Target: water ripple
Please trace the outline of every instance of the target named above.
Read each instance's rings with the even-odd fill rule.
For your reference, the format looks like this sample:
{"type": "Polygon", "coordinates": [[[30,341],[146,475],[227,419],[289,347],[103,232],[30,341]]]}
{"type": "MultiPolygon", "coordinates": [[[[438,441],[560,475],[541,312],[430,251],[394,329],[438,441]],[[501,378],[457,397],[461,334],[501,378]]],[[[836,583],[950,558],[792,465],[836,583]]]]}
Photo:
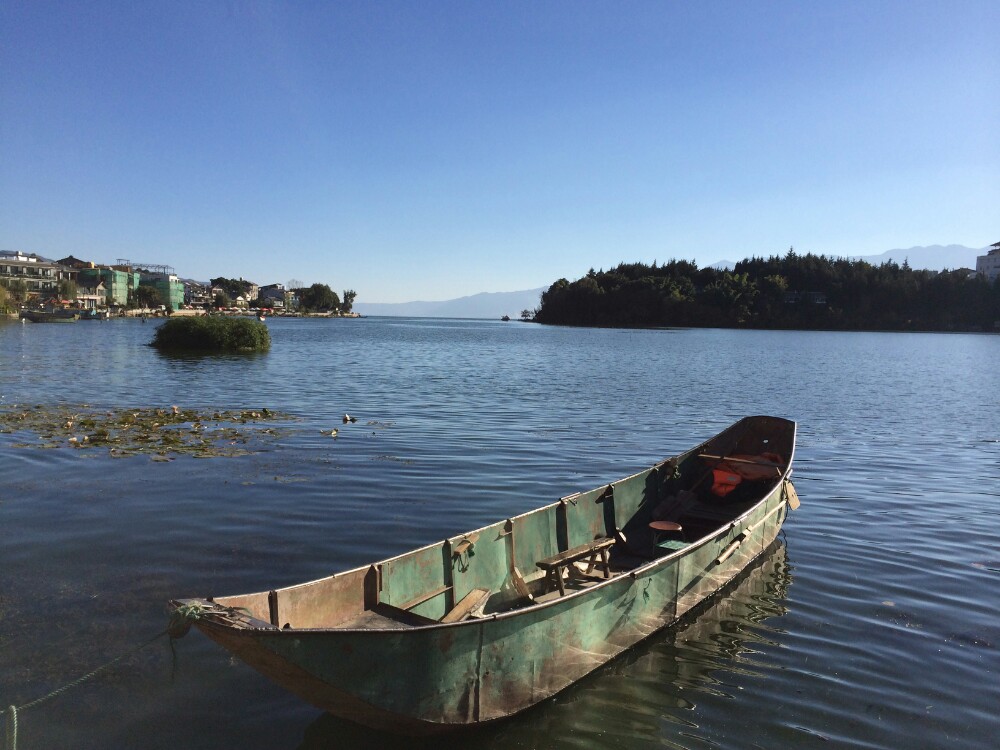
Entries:
{"type": "MultiPolygon", "coordinates": [[[[996,527],[1000,516],[1000,422],[982,398],[1000,391],[1000,337],[729,331],[626,331],[566,329],[490,322],[369,319],[354,321],[271,320],[274,347],[268,356],[170,359],[145,346],[155,325],[126,321],[70,326],[0,326],[0,402],[279,409],[299,416],[286,440],[265,453],[222,461],[109,459],[77,451],[16,449],[0,434],[0,695],[6,703],[30,701],[163,628],[165,600],[177,596],[262,590],[321,576],[447,537],[614,479],[685,448],[747,414],[772,413],[795,418],[800,426],[794,478],[804,505],[787,521],[787,540],[709,605],[517,720],[480,730],[463,741],[493,748],[980,747],[996,730],[998,648],[996,527]],[[343,426],[345,412],[360,420],[343,426]]],[[[147,652],[74,693],[25,715],[21,736],[24,747],[387,747],[398,741],[318,714],[199,637],[180,642],[176,664],[166,648],[147,652]]]]}

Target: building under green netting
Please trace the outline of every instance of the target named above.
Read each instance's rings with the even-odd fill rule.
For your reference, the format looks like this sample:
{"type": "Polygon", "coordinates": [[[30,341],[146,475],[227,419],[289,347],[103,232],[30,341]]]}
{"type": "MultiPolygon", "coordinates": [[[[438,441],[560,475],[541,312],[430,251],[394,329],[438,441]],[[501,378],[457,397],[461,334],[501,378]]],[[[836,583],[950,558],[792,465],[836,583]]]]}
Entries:
{"type": "Polygon", "coordinates": [[[140,274],[136,272],[104,267],[106,268],[86,268],[80,269],[78,278],[83,285],[96,287],[98,283],[103,282],[105,287],[108,306],[126,306],[131,294],[140,283],[140,274]]]}
{"type": "Polygon", "coordinates": [[[174,310],[180,309],[184,303],[184,284],[173,274],[142,272],[140,284],[153,287],[159,294],[162,304],[174,310]]]}

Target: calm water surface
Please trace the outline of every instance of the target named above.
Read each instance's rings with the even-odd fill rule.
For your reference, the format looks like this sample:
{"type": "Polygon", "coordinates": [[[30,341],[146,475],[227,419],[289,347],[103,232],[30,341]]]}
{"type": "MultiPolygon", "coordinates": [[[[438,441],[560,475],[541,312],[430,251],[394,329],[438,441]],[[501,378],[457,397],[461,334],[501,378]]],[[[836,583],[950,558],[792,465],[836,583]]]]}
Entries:
{"type": "MultiPolygon", "coordinates": [[[[167,359],[146,346],[157,323],[133,321],[55,325],[0,323],[0,404],[89,404],[99,407],[271,408],[298,416],[280,442],[253,456],[159,463],[142,456],[116,459],[96,450],[18,448],[11,435],[0,435],[0,705],[23,705],[156,635],[166,624],[165,603],[171,597],[264,590],[315,578],[450,536],[631,473],[707,438],[741,416],[767,413],[796,419],[800,425],[795,475],[803,506],[786,521],[784,540],[710,604],[534,711],[461,740],[478,748],[746,748],[751,747],[986,748],[1000,732],[1000,544],[1000,336],[775,332],[582,330],[497,322],[373,318],[360,320],[271,320],[273,348],[267,356],[167,359]],[[337,440],[320,432],[341,427],[337,440]],[[345,411],[360,419],[342,426],[345,411]]],[[[19,748],[333,748],[411,746],[326,716],[273,685],[194,632],[170,649],[162,639],[84,685],[20,715],[19,748]]]]}

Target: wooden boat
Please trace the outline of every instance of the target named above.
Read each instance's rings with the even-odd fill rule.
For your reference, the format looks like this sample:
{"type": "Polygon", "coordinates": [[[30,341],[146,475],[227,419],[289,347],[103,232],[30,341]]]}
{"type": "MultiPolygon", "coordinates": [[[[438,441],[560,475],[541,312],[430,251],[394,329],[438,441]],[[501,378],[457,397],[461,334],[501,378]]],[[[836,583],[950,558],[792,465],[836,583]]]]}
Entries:
{"type": "Polygon", "coordinates": [[[178,635],[191,623],[241,659],[303,699],[338,716],[378,728],[413,734],[475,726],[514,715],[552,696],[654,632],[670,624],[736,576],[776,538],[789,507],[799,504],[790,480],[796,423],[776,417],[747,417],[697,447],[633,475],[519,515],[386,560],[291,587],[251,594],[171,601],[178,635]]]}
{"type": "Polygon", "coordinates": [[[38,310],[23,310],[20,314],[21,318],[34,323],[53,322],[76,322],[80,316],[78,311],[60,309],[48,310],[36,309],[38,310]]]}

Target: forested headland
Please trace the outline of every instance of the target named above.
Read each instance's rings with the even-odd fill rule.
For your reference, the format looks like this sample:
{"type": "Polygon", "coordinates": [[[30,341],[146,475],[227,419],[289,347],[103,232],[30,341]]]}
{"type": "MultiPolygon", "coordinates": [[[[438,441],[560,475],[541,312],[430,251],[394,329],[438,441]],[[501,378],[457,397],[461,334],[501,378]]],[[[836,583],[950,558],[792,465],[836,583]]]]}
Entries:
{"type": "Polygon", "coordinates": [[[549,324],[619,327],[730,327],[776,329],[973,331],[993,331],[1000,320],[1000,281],[992,283],[966,269],[939,271],[915,270],[891,261],[876,266],[864,261],[796,253],[791,249],[786,255],[742,260],[731,271],[697,267],[693,262],[675,260],[664,264],[623,263],[607,271],[593,271],[573,282],[560,278],[543,295],[534,320],[549,324]]]}

